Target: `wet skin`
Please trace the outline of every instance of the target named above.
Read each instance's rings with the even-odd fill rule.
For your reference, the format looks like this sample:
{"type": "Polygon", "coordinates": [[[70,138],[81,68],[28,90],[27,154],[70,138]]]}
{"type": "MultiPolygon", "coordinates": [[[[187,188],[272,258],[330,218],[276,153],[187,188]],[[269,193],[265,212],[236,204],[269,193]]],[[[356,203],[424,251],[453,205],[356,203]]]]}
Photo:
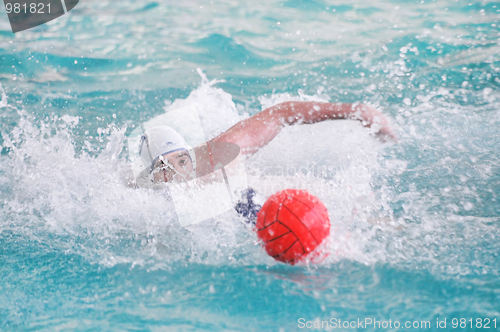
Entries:
{"type": "Polygon", "coordinates": [[[190,157],[187,151],[176,151],[167,154],[160,158],[155,164],[153,171],[153,177],[155,182],[169,182],[180,181],[184,180],[187,181],[192,179],[193,165],[191,161],[190,157]]]}

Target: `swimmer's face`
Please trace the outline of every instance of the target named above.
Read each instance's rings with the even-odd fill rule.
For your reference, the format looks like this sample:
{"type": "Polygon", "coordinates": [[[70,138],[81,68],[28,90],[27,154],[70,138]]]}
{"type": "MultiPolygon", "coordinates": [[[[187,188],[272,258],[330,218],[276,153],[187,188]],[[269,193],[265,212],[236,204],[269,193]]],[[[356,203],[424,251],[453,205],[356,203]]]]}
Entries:
{"type": "Polygon", "coordinates": [[[186,181],[192,179],[191,174],[193,171],[193,166],[190,158],[188,152],[184,151],[177,151],[169,153],[164,156],[162,161],[161,157],[154,165],[153,174],[154,182],[170,182],[186,180],[186,181]]]}

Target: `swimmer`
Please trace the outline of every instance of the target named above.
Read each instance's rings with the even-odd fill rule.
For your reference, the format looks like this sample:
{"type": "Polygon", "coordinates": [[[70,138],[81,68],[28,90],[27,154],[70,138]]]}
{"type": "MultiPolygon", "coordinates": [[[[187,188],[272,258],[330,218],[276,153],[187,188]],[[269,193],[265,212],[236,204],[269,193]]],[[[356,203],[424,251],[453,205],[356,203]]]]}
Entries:
{"type": "Polygon", "coordinates": [[[246,156],[254,154],[276,137],[283,127],[302,124],[311,124],[328,120],[349,119],[360,120],[365,127],[377,126],[376,134],[384,141],[388,139],[396,140],[396,136],[392,130],[386,117],[374,108],[362,104],[309,102],[294,101],[277,104],[239,122],[204,145],[194,149],[194,153],[189,153],[189,148],[182,136],[173,129],[168,127],[155,127],[146,132],[141,142],[141,151],[146,151],[148,160],[152,160],[150,172],[153,176],[154,182],[162,182],[187,181],[209,173],[214,170],[211,147],[216,143],[234,143],[241,149],[241,153],[246,156]],[[147,146],[147,151],[143,146],[147,146]]]}
{"type": "MultiPolygon", "coordinates": [[[[215,148],[218,144],[231,143],[245,156],[249,156],[257,152],[275,138],[283,127],[302,124],[312,124],[328,120],[350,119],[359,120],[366,127],[375,127],[375,133],[382,140],[397,140],[396,136],[391,128],[387,119],[383,114],[372,107],[362,104],[291,101],[278,104],[237,123],[226,131],[201,146],[190,149],[183,137],[173,129],[165,126],[154,127],[146,131],[142,137],[140,153],[147,160],[151,161],[149,172],[154,183],[171,182],[185,182],[212,173],[217,167],[214,163],[215,148]]],[[[252,202],[255,193],[251,188],[243,192],[243,197],[236,205],[236,211],[250,222],[255,222],[255,216],[260,207],[252,202]]],[[[218,159],[225,159],[219,154],[218,159]]]]}

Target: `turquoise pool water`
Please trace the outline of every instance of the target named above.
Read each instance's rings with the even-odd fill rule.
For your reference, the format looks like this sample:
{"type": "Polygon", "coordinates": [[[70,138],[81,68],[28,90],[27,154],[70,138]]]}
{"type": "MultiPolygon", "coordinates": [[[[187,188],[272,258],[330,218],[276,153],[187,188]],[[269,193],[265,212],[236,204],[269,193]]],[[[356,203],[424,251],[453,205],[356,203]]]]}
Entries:
{"type": "Polygon", "coordinates": [[[446,318],[446,330],[482,330],[488,318],[491,331],[500,326],[500,161],[500,1],[283,1],[192,1],[186,2],[81,1],[70,13],[38,28],[12,34],[4,9],[0,9],[0,183],[0,331],[115,331],[131,330],[174,331],[283,331],[306,330],[315,323],[373,319],[394,325],[355,324],[348,329],[331,324],[331,330],[397,330],[394,321],[420,331],[427,320],[434,331],[446,318]],[[254,234],[231,212],[192,228],[181,228],[158,192],[126,186],[129,165],[126,138],[136,126],[180,105],[195,104],[211,135],[275,102],[294,99],[363,102],[376,106],[389,116],[399,136],[399,143],[382,145],[355,123],[343,122],[291,128],[246,163],[253,182],[273,187],[308,187],[326,203],[334,230],[324,250],[330,254],[322,263],[290,266],[274,262],[261,249],[254,234]],[[284,165],[293,169],[284,176],[278,169],[284,165]]]}

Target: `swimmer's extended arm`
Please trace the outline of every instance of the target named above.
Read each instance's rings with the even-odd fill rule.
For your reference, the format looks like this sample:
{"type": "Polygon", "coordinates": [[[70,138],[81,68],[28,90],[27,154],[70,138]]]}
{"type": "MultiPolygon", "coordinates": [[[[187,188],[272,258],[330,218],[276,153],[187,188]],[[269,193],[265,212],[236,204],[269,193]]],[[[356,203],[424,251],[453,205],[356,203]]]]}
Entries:
{"type": "Polygon", "coordinates": [[[396,138],[391,129],[385,116],[374,108],[361,104],[308,102],[293,101],[291,102],[284,102],[266,109],[238,123],[211,141],[229,142],[238,144],[242,150],[242,153],[247,155],[255,153],[262,147],[268,144],[280,131],[285,126],[299,124],[310,124],[327,120],[346,119],[355,119],[361,121],[365,127],[369,127],[376,123],[380,128],[376,134],[383,138],[389,137],[395,140],[396,138]]]}

